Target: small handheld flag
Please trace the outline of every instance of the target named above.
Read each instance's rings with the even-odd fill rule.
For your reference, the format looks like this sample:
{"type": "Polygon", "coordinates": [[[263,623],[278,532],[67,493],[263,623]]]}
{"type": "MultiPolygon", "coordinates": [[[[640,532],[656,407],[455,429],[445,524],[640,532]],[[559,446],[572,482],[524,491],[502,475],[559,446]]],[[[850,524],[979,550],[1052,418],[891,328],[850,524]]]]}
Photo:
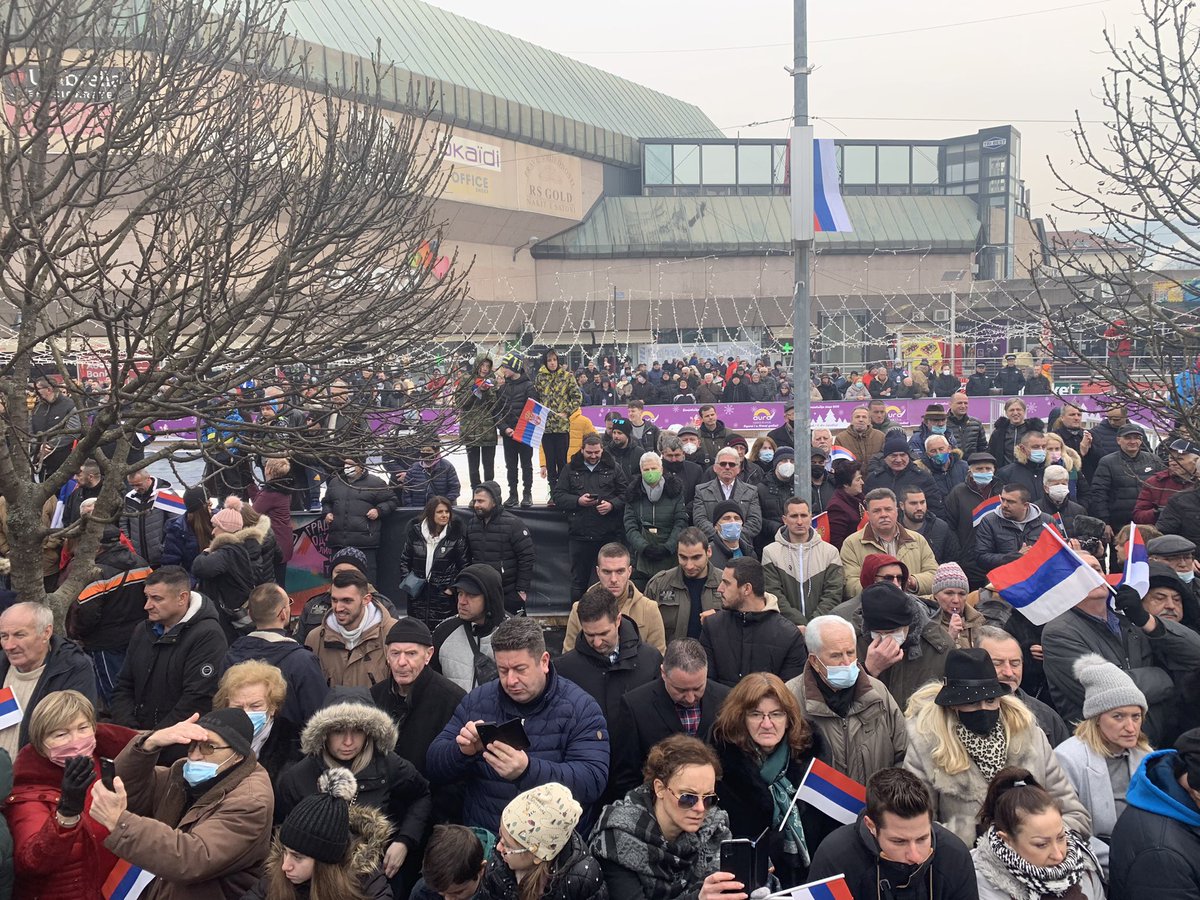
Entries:
{"type": "Polygon", "coordinates": [[[1001,499],[999,495],[993,497],[983,501],[974,508],[972,512],[972,527],[978,527],[982,520],[989,514],[999,509],[1001,505],[1001,499]]]}
{"type": "Polygon", "coordinates": [[[1135,524],[1131,524],[1127,555],[1123,576],[1119,583],[1131,586],[1144,598],[1150,588],[1149,577],[1149,564],[1148,555],[1144,540],[1139,529],[1135,524]]]}
{"type": "Polygon", "coordinates": [[[856,456],[848,449],[839,445],[834,445],[831,449],[830,454],[825,467],[828,471],[832,471],[833,464],[839,460],[843,460],[853,462],[857,460],[856,456]]]}
{"type": "Polygon", "coordinates": [[[527,400],[513,431],[513,438],[535,449],[540,447],[545,429],[546,419],[550,412],[547,407],[531,398],[527,400]]]}
{"type": "Polygon", "coordinates": [[[0,729],[8,728],[19,724],[23,717],[23,711],[11,687],[0,689],[0,729]]]}
{"type": "Polygon", "coordinates": [[[866,806],[866,791],[865,787],[823,762],[814,758],[797,790],[796,798],[818,809],[843,824],[850,824],[856,821],[859,814],[866,806]]]}
{"type": "Polygon", "coordinates": [[[1104,576],[1096,572],[1066,544],[1055,529],[1044,527],[1037,542],[1020,558],[990,571],[988,577],[992,585],[1006,601],[1035,625],[1042,625],[1075,606],[1094,588],[1108,586],[1104,576]]]}
{"type": "Polygon", "coordinates": [[[796,887],[786,889],[769,895],[768,900],[854,900],[854,896],[845,880],[844,873],[829,878],[796,887]]]}
{"type": "Polygon", "coordinates": [[[107,900],[137,900],[156,878],[154,874],[138,867],[123,859],[119,859],[102,887],[102,896],[107,900]]]}
{"type": "Polygon", "coordinates": [[[186,513],[186,507],[182,498],[172,492],[164,490],[158,490],[152,508],[174,514],[182,515],[186,513]]]}
{"type": "Polygon", "coordinates": [[[831,541],[831,528],[827,512],[823,512],[812,518],[811,524],[813,528],[821,537],[821,539],[827,543],[831,541]]]}

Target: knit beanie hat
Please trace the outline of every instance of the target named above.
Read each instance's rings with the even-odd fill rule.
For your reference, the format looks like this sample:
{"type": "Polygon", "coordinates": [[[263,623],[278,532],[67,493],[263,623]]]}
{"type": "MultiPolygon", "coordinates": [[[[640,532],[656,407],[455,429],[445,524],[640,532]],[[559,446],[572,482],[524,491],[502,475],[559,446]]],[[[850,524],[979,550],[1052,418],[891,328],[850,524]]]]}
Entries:
{"type": "Polygon", "coordinates": [[[623,433],[628,437],[632,435],[633,424],[630,420],[624,417],[616,417],[611,422],[611,427],[613,431],[619,431],[623,433]]]}
{"type": "Polygon", "coordinates": [[[1116,708],[1127,706],[1137,706],[1146,712],[1148,705],[1145,697],[1126,672],[1097,654],[1087,654],[1078,658],[1073,665],[1074,674],[1084,689],[1083,717],[1089,719],[1116,708]]]}
{"type": "Polygon", "coordinates": [[[242,502],[237,496],[230,496],[226,500],[223,508],[212,516],[212,523],[215,530],[228,533],[234,533],[243,528],[243,522],[241,510],[242,502]]]}
{"type": "Polygon", "coordinates": [[[253,752],[252,741],[254,734],[254,727],[246,713],[241,708],[228,707],[210,711],[202,716],[197,723],[202,728],[216,735],[242,757],[250,756],[253,752]]]}
{"type": "Polygon", "coordinates": [[[387,634],[385,644],[400,643],[412,643],[432,647],[433,643],[431,632],[425,623],[416,618],[406,616],[396,621],[387,634]]]}
{"type": "Polygon", "coordinates": [[[1174,749],[1178,752],[1182,766],[1187,775],[1187,781],[1193,791],[1200,791],[1200,728],[1195,728],[1183,733],[1175,742],[1174,749]]]}
{"type": "Polygon", "coordinates": [[[903,432],[898,430],[894,430],[887,433],[882,450],[884,456],[899,452],[910,453],[909,444],[903,432]]]}
{"type": "Polygon", "coordinates": [[[517,842],[541,861],[552,861],[568,844],[572,834],[582,815],[582,807],[574,799],[569,789],[559,783],[551,782],[520,793],[504,809],[500,820],[504,828],[517,842]]]}
{"type": "Polygon", "coordinates": [[[343,563],[352,565],[356,568],[365,576],[367,573],[368,564],[365,554],[357,548],[353,547],[343,547],[335,552],[330,560],[330,570],[343,563]]]}
{"type": "Polygon", "coordinates": [[[279,839],[283,847],[326,864],[337,864],[345,860],[351,841],[349,814],[350,805],[357,793],[357,778],[348,768],[333,767],[318,778],[318,793],[305,797],[289,813],[280,829],[279,839]]]}
{"type": "Polygon", "coordinates": [[[745,514],[740,503],[733,500],[724,500],[717,504],[714,509],[712,519],[713,523],[719,522],[722,516],[728,513],[735,513],[745,522],[745,514]]]}
{"type": "Polygon", "coordinates": [[[208,509],[209,505],[208,497],[203,486],[197,485],[184,490],[183,497],[184,506],[186,512],[194,512],[203,509],[208,509]]]}
{"type": "Polygon", "coordinates": [[[958,563],[950,562],[940,565],[936,570],[933,582],[932,591],[934,595],[945,589],[952,588],[958,588],[965,591],[969,591],[969,583],[964,571],[958,563]]]}
{"type": "Polygon", "coordinates": [[[864,631],[888,631],[912,625],[912,615],[906,594],[894,584],[881,582],[865,588],[861,595],[861,607],[864,631]]]}

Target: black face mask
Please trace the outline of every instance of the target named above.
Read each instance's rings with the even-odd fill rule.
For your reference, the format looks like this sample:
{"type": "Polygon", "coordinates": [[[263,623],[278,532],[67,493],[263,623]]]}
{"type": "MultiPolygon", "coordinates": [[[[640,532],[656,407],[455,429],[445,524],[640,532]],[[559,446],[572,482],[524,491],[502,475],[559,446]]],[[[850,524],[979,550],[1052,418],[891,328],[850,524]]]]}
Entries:
{"type": "Polygon", "coordinates": [[[978,735],[983,736],[990,734],[999,720],[1001,710],[997,709],[984,709],[968,712],[958,711],[958,718],[962,725],[970,731],[978,735]]]}
{"type": "Polygon", "coordinates": [[[811,476],[814,481],[823,479],[826,473],[826,472],[823,466],[815,464],[811,466],[811,476]]]}

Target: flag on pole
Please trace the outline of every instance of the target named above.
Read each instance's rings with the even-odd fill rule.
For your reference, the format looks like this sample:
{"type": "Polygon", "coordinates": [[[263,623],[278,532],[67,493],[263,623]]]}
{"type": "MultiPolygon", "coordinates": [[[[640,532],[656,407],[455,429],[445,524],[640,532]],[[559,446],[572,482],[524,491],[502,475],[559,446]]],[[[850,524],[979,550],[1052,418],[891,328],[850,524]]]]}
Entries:
{"type": "Polygon", "coordinates": [[[153,508],[159,510],[174,514],[182,515],[186,513],[185,503],[181,497],[169,491],[160,489],[156,494],[153,508]]]}
{"type": "Polygon", "coordinates": [[[19,724],[23,717],[23,712],[11,686],[0,690],[0,730],[19,724]]]}
{"type": "Polygon", "coordinates": [[[987,578],[1005,600],[1035,625],[1042,625],[1075,606],[1094,588],[1108,585],[1103,575],[1096,572],[1071,549],[1053,528],[1043,528],[1038,540],[1021,558],[990,571],[987,578]]]}
{"type": "Polygon", "coordinates": [[[815,140],[813,126],[795,126],[790,131],[790,147],[787,176],[790,186],[793,239],[797,241],[812,240],[816,232],[853,232],[853,227],[842,197],[836,162],[836,149],[833,140],[815,140]]]}
{"type": "Polygon", "coordinates": [[[1000,508],[1001,504],[1000,496],[997,495],[993,497],[983,501],[974,508],[972,512],[972,523],[973,527],[978,527],[983,518],[1000,508]]]}
{"type": "Polygon", "coordinates": [[[853,462],[857,460],[855,454],[846,448],[839,445],[834,445],[831,449],[829,458],[830,464],[839,460],[847,460],[853,462]]]}
{"type": "Polygon", "coordinates": [[[866,788],[822,761],[814,758],[800,784],[796,797],[844,824],[850,824],[856,821],[859,813],[866,807],[866,788]]]}
{"type": "Polygon", "coordinates": [[[550,411],[546,406],[530,398],[526,403],[518,419],[513,435],[515,439],[535,449],[540,447],[545,429],[546,419],[550,411]]]}
{"type": "Polygon", "coordinates": [[[844,873],[832,877],[800,886],[783,890],[769,895],[768,900],[855,900],[854,896],[845,880],[844,873]]]}
{"type": "Polygon", "coordinates": [[[1134,588],[1144,598],[1149,589],[1149,565],[1148,554],[1144,540],[1137,525],[1131,523],[1127,555],[1123,576],[1118,585],[1126,584],[1134,588]]]}
{"type": "Polygon", "coordinates": [[[813,191],[814,205],[814,229],[817,233],[840,232],[853,232],[853,227],[840,192],[840,186],[836,162],[836,153],[834,141],[830,139],[814,140],[814,187],[813,191]]]}
{"type": "Polygon", "coordinates": [[[102,896],[107,900],[137,900],[155,879],[155,875],[122,859],[118,859],[109,876],[102,888],[102,896]]]}
{"type": "Polygon", "coordinates": [[[829,543],[831,539],[831,528],[827,512],[823,512],[812,518],[812,527],[821,537],[824,542],[829,543]]]}

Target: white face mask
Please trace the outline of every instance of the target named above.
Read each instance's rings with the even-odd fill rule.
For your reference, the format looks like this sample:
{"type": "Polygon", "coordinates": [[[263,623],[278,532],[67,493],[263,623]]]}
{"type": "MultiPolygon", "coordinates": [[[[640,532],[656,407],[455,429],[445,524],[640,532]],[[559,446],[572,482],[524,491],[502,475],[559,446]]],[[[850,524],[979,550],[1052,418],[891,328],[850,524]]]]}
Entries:
{"type": "Polygon", "coordinates": [[[1055,485],[1047,488],[1045,493],[1056,503],[1061,503],[1069,494],[1069,486],[1065,485],[1055,485]]]}

